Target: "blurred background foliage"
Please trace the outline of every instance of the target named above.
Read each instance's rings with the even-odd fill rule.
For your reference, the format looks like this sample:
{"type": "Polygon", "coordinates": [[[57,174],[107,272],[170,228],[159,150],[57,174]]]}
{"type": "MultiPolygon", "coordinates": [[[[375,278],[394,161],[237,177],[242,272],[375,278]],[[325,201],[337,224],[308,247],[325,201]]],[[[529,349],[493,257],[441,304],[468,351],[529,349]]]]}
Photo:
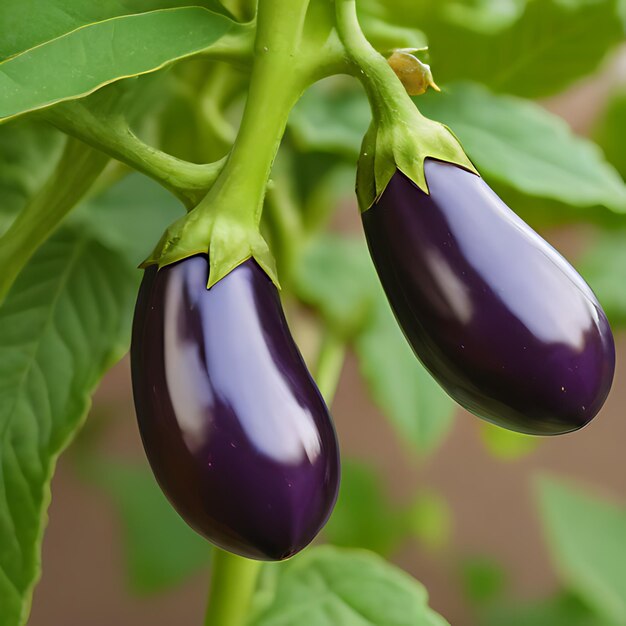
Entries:
{"type": "MultiPolygon", "coordinates": [[[[422,113],[451,127],[484,177],[513,209],[543,233],[566,227],[580,244],[573,260],[598,295],[618,334],[626,324],[626,91],[624,67],[625,0],[359,0],[361,19],[366,33],[380,51],[428,45],[427,59],[442,91],[414,98],[422,113]],[[553,110],[552,99],[599,75],[611,77],[598,84],[593,122],[577,133],[553,110]]],[[[273,174],[264,212],[264,229],[277,257],[284,299],[308,359],[307,324],[320,325],[350,348],[369,394],[418,467],[437,452],[455,423],[456,407],[416,361],[398,329],[377,280],[360,231],[353,199],[354,165],[371,115],[363,92],[355,80],[335,76],[311,87],[293,111],[273,174]]],[[[166,225],[182,213],[179,201],[148,178],[112,161],[82,204],[32,259],[0,310],[0,340],[54,343],[57,330],[97,337],[70,357],[81,368],[81,354],[89,352],[92,358],[81,383],[53,376],[60,404],[63,394],[83,396],[126,348],[139,273],[133,269],[147,255],[166,225]],[[78,332],[70,319],[43,327],[36,314],[24,319],[23,337],[3,337],[2,331],[27,299],[40,316],[48,316],[48,284],[68,317],[83,307],[86,315],[78,332]],[[109,324],[85,322],[92,307],[103,305],[75,295],[88,281],[96,292],[116,292],[108,306],[109,324]],[[107,275],[69,270],[77,265],[111,268],[107,275]]],[[[459,580],[474,612],[466,621],[486,626],[616,626],[626,624],[626,511],[623,493],[621,504],[552,474],[531,475],[534,504],[560,585],[559,590],[539,599],[520,599],[511,592],[507,571],[490,555],[455,555],[459,580]]],[[[102,491],[120,514],[128,587],[140,594],[161,593],[210,565],[210,549],[174,513],[158,489],[145,463],[112,457],[100,444],[108,419],[93,419],[74,445],[71,463],[84,481],[102,491]]],[[[123,80],[138,136],[177,157],[201,164],[224,157],[234,139],[245,96],[246,72],[196,55],[151,75],[123,80]]],[[[365,548],[392,558],[411,540],[438,557],[450,544],[456,519],[445,497],[425,481],[401,501],[391,497],[384,479],[369,459],[345,459],[340,499],[322,539],[338,546],[365,548]]],[[[0,232],[48,179],[64,148],[65,136],[35,114],[0,125],[0,232]]],[[[170,1],[107,3],[64,2],[75,11],[56,12],[52,1],[36,17],[36,27],[22,28],[33,12],[20,11],[12,0],[0,6],[0,58],[6,59],[72,29],[110,17],[188,4],[170,1]]],[[[514,463],[534,453],[543,441],[480,423],[480,439],[486,452],[500,463],[514,463]]],[[[81,410],[73,410],[61,439],[70,437],[70,422],[79,423],[81,410]]],[[[246,3],[224,3],[236,16],[246,9],[246,3]]],[[[215,0],[199,3],[221,13],[229,13],[215,0]]],[[[271,614],[259,609],[257,623],[271,624],[271,614]]],[[[42,372],[58,365],[42,358],[42,372]]],[[[95,94],[120,87],[114,84],[95,94]]]]}

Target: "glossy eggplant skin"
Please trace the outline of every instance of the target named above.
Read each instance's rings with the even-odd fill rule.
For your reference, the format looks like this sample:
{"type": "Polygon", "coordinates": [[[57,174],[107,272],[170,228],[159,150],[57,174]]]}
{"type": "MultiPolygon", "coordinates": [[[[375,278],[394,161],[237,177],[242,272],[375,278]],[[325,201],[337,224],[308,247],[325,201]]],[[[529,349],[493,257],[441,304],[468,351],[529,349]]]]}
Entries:
{"type": "Polygon", "coordinates": [[[247,260],[210,289],[206,289],[209,267],[207,256],[198,255],[158,270],[150,266],[145,272],[136,307],[131,351],[134,399],[139,426],[145,450],[157,480],[171,503],[190,526],[219,547],[246,557],[263,560],[280,560],[292,556],[312,541],[329,517],[337,496],[340,470],[337,440],[329,412],[289,332],[276,288],[254,260],[247,260]]]}
{"type": "Polygon", "coordinates": [[[397,320],[417,356],[453,399],[476,415],[504,427],[529,434],[551,435],[575,431],[591,421],[604,403],[612,382],[615,364],[615,346],[607,319],[592,291],[569,263],[503,203],[482,178],[451,164],[427,159],[424,167],[430,194],[425,193],[398,170],[378,202],[361,215],[370,252],[397,320]]]}

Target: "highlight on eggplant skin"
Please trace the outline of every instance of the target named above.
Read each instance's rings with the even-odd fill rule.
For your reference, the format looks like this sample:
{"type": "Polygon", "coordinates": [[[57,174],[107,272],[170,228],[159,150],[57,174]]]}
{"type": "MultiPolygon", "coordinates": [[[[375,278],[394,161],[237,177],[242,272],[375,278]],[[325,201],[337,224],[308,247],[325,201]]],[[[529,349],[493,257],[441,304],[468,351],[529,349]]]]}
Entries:
{"type": "Polygon", "coordinates": [[[282,560],[300,551],[315,537],[330,516],[337,496],[339,481],[339,452],[334,428],[327,408],[289,332],[276,288],[254,260],[245,261],[210,289],[206,289],[209,267],[207,256],[198,255],[161,269],[146,269],[136,305],[131,353],[134,399],[143,444],[155,476],[168,499],[191,527],[221,548],[257,560],[282,560]]]}
{"type": "Polygon", "coordinates": [[[528,434],[551,435],[575,431],[588,423],[601,409],[611,386],[615,364],[614,341],[607,318],[590,288],[571,265],[508,207],[480,177],[449,163],[427,159],[424,167],[430,194],[425,193],[398,170],[377,203],[361,214],[370,253],[397,320],[417,356],[450,396],[471,412],[498,425],[528,434]]]}

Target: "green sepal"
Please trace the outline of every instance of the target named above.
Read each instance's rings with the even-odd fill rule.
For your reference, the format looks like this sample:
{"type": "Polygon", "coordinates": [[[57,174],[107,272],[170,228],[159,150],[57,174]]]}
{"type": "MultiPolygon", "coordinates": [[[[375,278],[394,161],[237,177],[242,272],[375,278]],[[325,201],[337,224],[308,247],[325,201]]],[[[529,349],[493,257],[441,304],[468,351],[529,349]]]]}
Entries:
{"type": "Polygon", "coordinates": [[[247,259],[254,258],[279,290],[280,286],[277,276],[275,261],[267,243],[256,226],[233,218],[224,212],[202,210],[202,204],[169,226],[152,253],[141,265],[142,269],[154,264],[161,268],[197,254],[208,254],[210,266],[209,278],[207,287],[209,289],[247,259]]]}
{"type": "Polygon", "coordinates": [[[402,172],[426,193],[429,193],[424,170],[424,162],[427,157],[455,164],[478,175],[478,172],[465,153],[459,141],[449,128],[442,124],[424,117],[413,105],[412,110],[396,109],[391,116],[386,116],[379,120],[374,120],[364,138],[357,170],[357,197],[361,211],[367,210],[380,198],[397,169],[402,172]]]}

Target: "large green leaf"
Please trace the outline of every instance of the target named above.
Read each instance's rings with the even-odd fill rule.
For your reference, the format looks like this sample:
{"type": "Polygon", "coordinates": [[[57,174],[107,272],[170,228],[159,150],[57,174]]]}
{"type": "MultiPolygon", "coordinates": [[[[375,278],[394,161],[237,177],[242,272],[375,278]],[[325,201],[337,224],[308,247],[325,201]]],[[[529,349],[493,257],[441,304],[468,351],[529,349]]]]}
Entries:
{"type": "Polygon", "coordinates": [[[613,326],[623,327],[626,323],[626,231],[618,230],[614,232],[605,232],[598,237],[577,265],[578,269],[592,287],[610,320],[613,326]]]}
{"type": "Polygon", "coordinates": [[[401,438],[422,454],[432,451],[440,444],[451,429],[456,405],[418,361],[401,332],[388,304],[382,293],[373,311],[370,323],[357,339],[355,345],[361,372],[375,401],[386,416],[390,418],[401,438]]]}
{"type": "Polygon", "coordinates": [[[361,331],[368,321],[379,289],[371,261],[368,257],[365,242],[361,239],[327,235],[314,242],[304,254],[302,261],[294,271],[294,287],[299,298],[309,305],[317,309],[334,331],[347,339],[351,339],[361,331]]]}
{"type": "Polygon", "coordinates": [[[566,585],[577,592],[597,613],[619,624],[626,624],[626,509],[554,478],[544,477],[538,483],[539,508],[548,544],[561,577],[566,585]]]}
{"type": "Polygon", "coordinates": [[[423,113],[448,125],[459,138],[468,154],[482,174],[490,180],[505,184],[524,194],[556,200],[575,207],[589,207],[600,205],[619,212],[626,212],[626,186],[617,172],[607,163],[598,147],[588,140],[575,136],[563,120],[535,104],[519,98],[495,95],[477,84],[453,84],[445,94],[428,94],[418,100],[418,104],[423,113]]]}
{"type": "Polygon", "coordinates": [[[77,209],[71,218],[84,226],[95,238],[124,255],[131,267],[137,267],[149,254],[167,226],[184,212],[184,208],[176,198],[162,187],[150,179],[134,172],[77,209]]]}
{"type": "Polygon", "coordinates": [[[623,149],[626,144],[626,89],[621,89],[611,97],[600,123],[596,133],[596,139],[604,151],[608,160],[612,163],[624,178],[626,178],[626,150],[623,149]]]}
{"type": "Polygon", "coordinates": [[[444,626],[447,621],[427,606],[427,593],[423,586],[403,571],[389,564],[380,557],[366,551],[339,549],[326,546],[311,549],[294,559],[282,564],[265,566],[275,575],[269,577],[272,584],[269,590],[261,590],[258,597],[258,612],[249,622],[250,626],[379,626],[444,626]]]}
{"type": "Polygon", "coordinates": [[[0,215],[8,217],[14,215],[43,184],[54,168],[62,150],[64,139],[63,135],[52,127],[43,123],[24,120],[19,120],[0,127],[0,215]]]}
{"type": "Polygon", "coordinates": [[[593,72],[605,57],[608,50],[623,40],[623,28],[614,0],[577,1],[561,0],[530,0],[522,15],[507,28],[497,30],[490,35],[482,28],[475,28],[471,19],[448,19],[444,12],[439,12],[424,25],[429,41],[433,71],[437,82],[469,79],[479,81],[498,91],[531,97],[545,96],[562,90],[574,81],[593,72]]]}
{"type": "Polygon", "coordinates": [[[294,275],[294,285],[297,295],[306,303],[316,308],[334,331],[353,341],[362,374],[375,401],[385,415],[398,430],[400,437],[421,453],[431,452],[441,442],[451,427],[455,404],[439,386],[415,357],[403,336],[393,316],[370,260],[365,243],[361,240],[324,235],[308,249],[294,275]]]}
{"type": "Polygon", "coordinates": [[[371,119],[371,111],[364,92],[341,79],[334,78],[311,87],[303,96],[292,110],[289,120],[289,126],[296,145],[301,151],[318,151],[338,154],[352,161],[359,156],[361,143],[371,119]]]}
{"type": "Polygon", "coordinates": [[[126,349],[130,317],[137,277],[124,261],[87,235],[74,229],[64,229],[39,250],[16,281],[0,310],[0,605],[0,626],[17,626],[26,623],[32,591],[40,573],[40,548],[50,495],[50,482],[58,456],[83,421],[90,403],[90,394],[106,369],[118,359],[126,349]]]}
{"type": "Polygon", "coordinates": [[[407,27],[424,27],[427,23],[449,22],[487,34],[492,34],[511,26],[523,13],[528,0],[447,0],[443,2],[437,0],[363,0],[357,3],[361,18],[372,15],[393,25],[403,25],[407,27]]]}
{"type": "Polygon", "coordinates": [[[0,119],[43,108],[55,103],[88,95],[103,86],[118,80],[155,71],[177,60],[206,50],[234,27],[234,22],[222,15],[200,7],[183,7],[117,17],[86,25],[73,31],[29,49],[0,63],[0,119]]]}
{"type": "MultiPolygon", "coordinates": [[[[443,93],[430,92],[414,100],[424,115],[448,125],[459,138],[466,151],[484,177],[491,183],[513,189],[516,193],[554,200],[575,207],[589,207],[604,206],[616,212],[626,212],[626,188],[622,179],[593,142],[575,135],[564,121],[538,105],[518,97],[498,95],[475,83],[460,83],[448,86],[443,93]]],[[[369,123],[370,113],[366,98],[360,90],[342,85],[322,84],[309,90],[294,109],[289,123],[296,145],[302,150],[330,152],[353,159],[358,156],[363,135],[369,123]]]]}
{"type": "Polygon", "coordinates": [[[208,564],[210,557],[210,546],[204,538],[194,532],[175,511],[162,493],[147,465],[130,464],[115,459],[94,463],[88,463],[88,475],[107,492],[118,509],[122,524],[127,574],[132,590],[142,593],[156,593],[177,584],[208,564]]]}
{"type": "Polygon", "coordinates": [[[188,5],[201,6],[216,12],[226,12],[218,0],[197,0],[193,2],[186,0],[108,0],[104,2],[91,2],[82,0],[4,0],[0,4],[0,61],[61,36],[82,26],[124,15],[137,14],[155,10],[179,7],[188,5]]]}

